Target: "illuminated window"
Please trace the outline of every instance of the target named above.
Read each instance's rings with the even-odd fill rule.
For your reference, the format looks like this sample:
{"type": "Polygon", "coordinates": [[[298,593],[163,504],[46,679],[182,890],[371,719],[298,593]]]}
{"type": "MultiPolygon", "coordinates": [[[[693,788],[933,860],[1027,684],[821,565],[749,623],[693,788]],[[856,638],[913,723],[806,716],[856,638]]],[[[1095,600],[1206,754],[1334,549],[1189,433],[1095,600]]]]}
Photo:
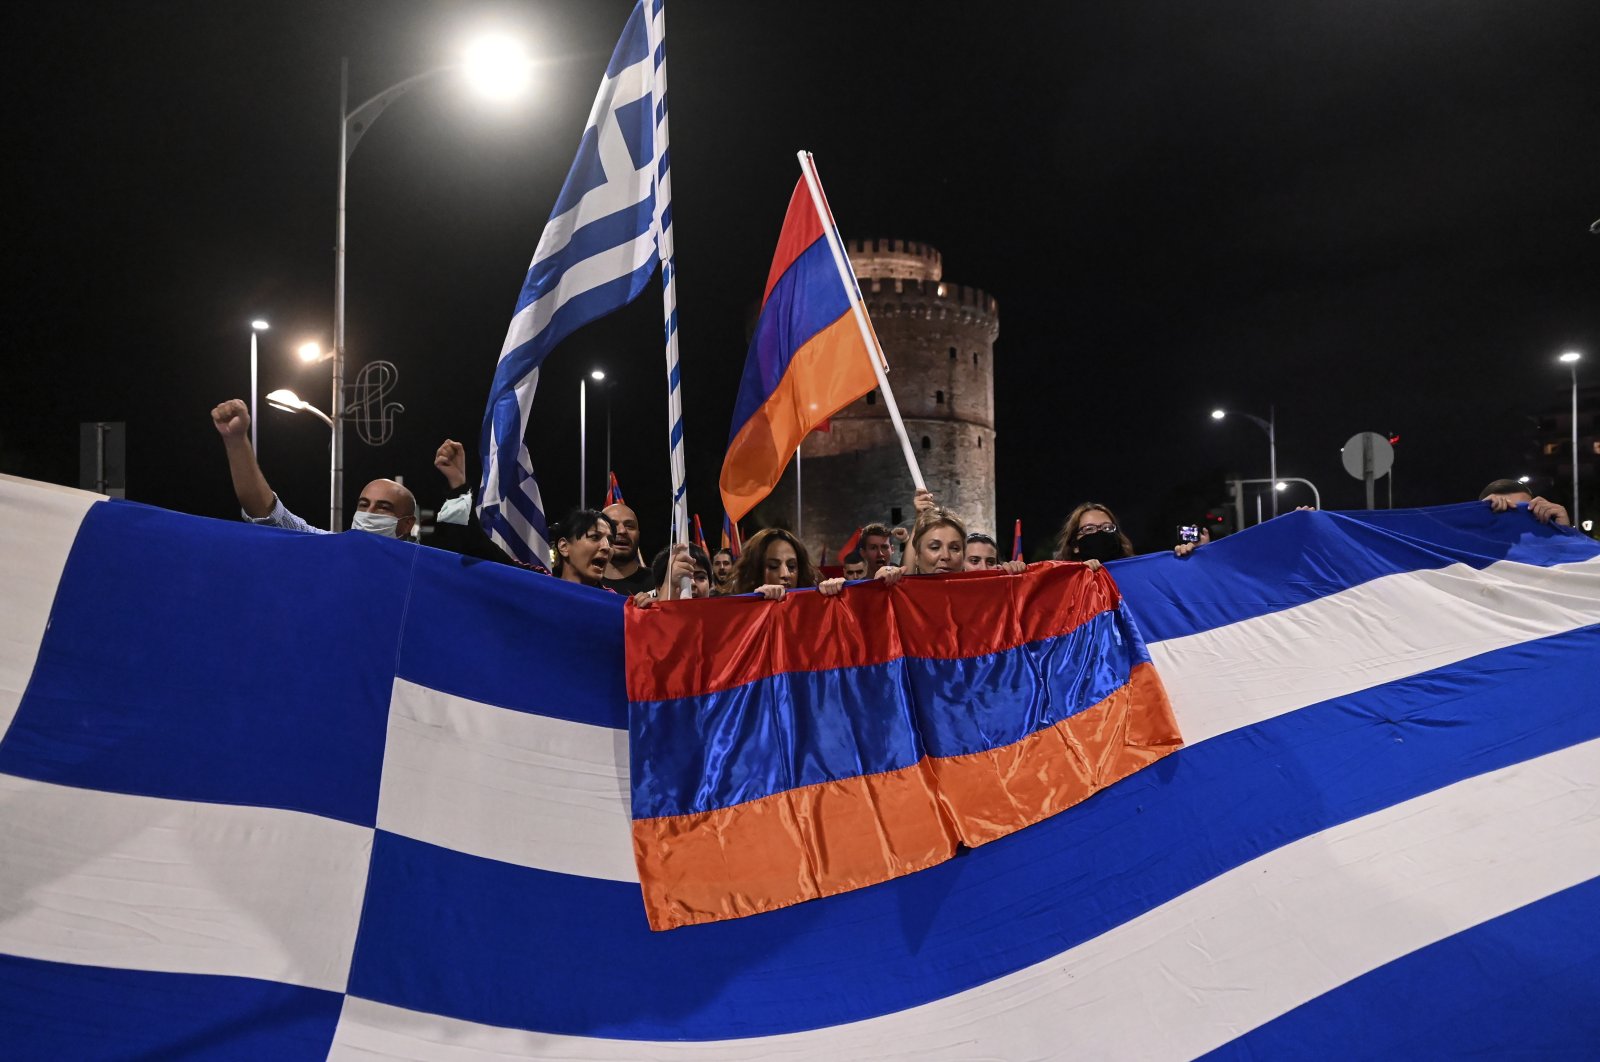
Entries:
{"type": "Polygon", "coordinates": [[[1545,445],[1543,451],[1544,455],[1549,456],[1555,455],[1558,451],[1560,447],[1559,443],[1552,442],[1545,445]]]}

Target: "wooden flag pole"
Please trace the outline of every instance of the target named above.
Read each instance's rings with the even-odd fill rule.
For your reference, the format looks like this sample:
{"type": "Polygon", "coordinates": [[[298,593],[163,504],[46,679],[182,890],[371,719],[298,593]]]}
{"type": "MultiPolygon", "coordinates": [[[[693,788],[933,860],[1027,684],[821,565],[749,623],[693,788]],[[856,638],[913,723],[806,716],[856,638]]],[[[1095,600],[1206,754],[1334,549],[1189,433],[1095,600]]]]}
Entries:
{"type": "Polygon", "coordinates": [[[883,395],[894,427],[898,435],[914,486],[918,491],[927,490],[911,443],[885,372],[886,359],[868,322],[860,297],[858,282],[843,250],[834,220],[823,193],[811,153],[801,150],[797,155],[812,201],[820,219],[838,272],[862,338],[867,348],[879,388],[883,395]]]}

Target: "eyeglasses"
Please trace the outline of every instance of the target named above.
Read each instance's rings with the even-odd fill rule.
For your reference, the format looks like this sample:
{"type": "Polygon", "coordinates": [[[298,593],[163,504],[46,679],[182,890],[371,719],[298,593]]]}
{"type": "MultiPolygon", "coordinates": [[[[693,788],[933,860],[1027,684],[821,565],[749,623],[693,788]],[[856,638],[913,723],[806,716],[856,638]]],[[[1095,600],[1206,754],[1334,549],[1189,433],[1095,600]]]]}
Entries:
{"type": "Polygon", "coordinates": [[[1118,529],[1115,524],[1105,524],[1103,525],[1084,525],[1079,527],[1076,532],[1076,538],[1082,538],[1088,535],[1099,533],[1115,533],[1118,529]]]}

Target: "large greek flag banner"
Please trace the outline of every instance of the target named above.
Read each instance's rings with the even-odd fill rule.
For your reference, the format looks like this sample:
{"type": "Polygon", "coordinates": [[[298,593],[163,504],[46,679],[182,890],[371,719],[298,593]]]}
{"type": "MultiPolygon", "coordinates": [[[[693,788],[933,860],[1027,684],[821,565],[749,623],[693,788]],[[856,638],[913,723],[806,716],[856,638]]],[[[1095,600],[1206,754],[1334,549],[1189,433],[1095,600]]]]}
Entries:
{"type": "MultiPolygon", "coordinates": [[[[183,515],[0,477],[0,1056],[9,1058],[756,1059],[1594,1057],[1600,1018],[1600,549],[1575,534],[1476,503],[1387,513],[1294,513],[1204,547],[1187,560],[1152,555],[1107,566],[1166,690],[1186,745],[1061,812],[906,876],[734,920],[650,931],[632,848],[624,599],[532,573],[357,532],[319,537],[183,515]]],[[[808,597],[745,600],[748,609],[782,610],[808,597]]]]}
{"type": "Polygon", "coordinates": [[[497,364],[480,438],[481,480],[478,514],[486,534],[511,555],[527,563],[548,564],[550,546],[544,508],[524,438],[541,365],[552,349],[580,326],[622,307],[642,293],[656,267],[658,167],[655,100],[656,64],[650,45],[651,31],[642,0],[634,8],[605,73],[572,166],[535,251],[497,364]]]}

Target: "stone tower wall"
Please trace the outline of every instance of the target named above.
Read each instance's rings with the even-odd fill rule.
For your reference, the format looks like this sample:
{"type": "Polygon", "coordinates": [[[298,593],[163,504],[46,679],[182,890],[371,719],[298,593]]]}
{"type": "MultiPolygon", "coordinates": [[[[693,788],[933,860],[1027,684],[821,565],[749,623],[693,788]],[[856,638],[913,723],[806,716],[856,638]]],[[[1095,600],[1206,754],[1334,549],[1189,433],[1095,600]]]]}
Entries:
{"type": "MultiPolygon", "coordinates": [[[[906,241],[848,241],[847,250],[858,275],[869,315],[891,366],[889,379],[924,477],[940,502],[963,518],[971,530],[995,534],[995,435],[993,385],[993,346],[999,331],[997,301],[977,288],[942,282],[942,264],[938,250],[906,241]]],[[[813,551],[826,544],[832,561],[839,546],[857,526],[875,520],[907,523],[913,519],[913,485],[883,399],[876,391],[836,414],[829,432],[812,434],[804,443],[802,469],[804,508],[801,535],[813,551]]],[[[793,465],[757,517],[793,527],[795,500],[793,465]]]]}

